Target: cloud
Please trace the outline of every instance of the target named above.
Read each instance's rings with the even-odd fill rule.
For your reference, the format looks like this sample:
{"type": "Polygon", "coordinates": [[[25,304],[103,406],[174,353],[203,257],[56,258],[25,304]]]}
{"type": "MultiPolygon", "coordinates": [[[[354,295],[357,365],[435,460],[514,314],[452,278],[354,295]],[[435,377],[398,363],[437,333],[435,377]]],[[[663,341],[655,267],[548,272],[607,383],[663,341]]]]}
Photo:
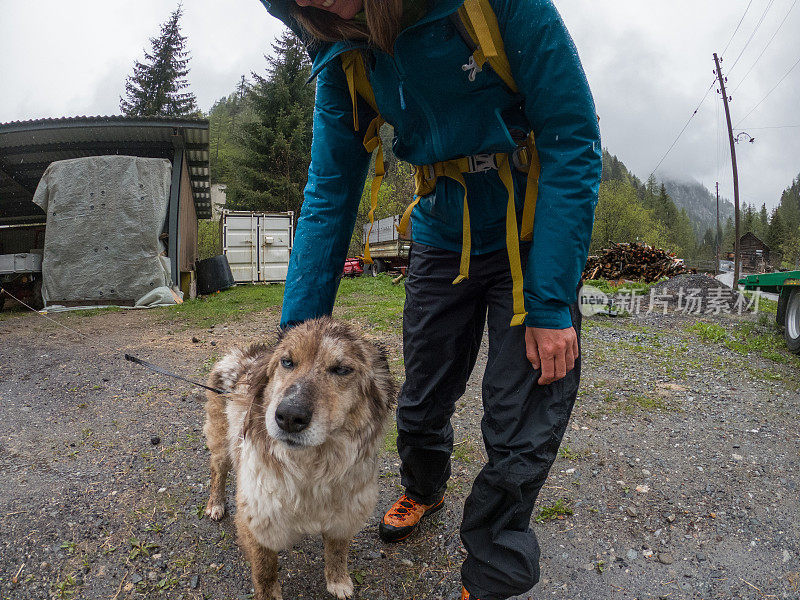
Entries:
{"type": "MultiPolygon", "coordinates": [[[[604,145],[643,180],[664,155],[713,80],[712,53],[723,51],[748,4],[744,2],[677,0],[665,4],[633,0],[558,0],[557,5],[575,40],[590,81],[601,118],[604,145]]],[[[117,112],[126,76],[177,3],[160,0],[35,0],[0,0],[4,7],[0,27],[0,121],[81,114],[117,112]]],[[[222,2],[211,0],[184,0],[183,30],[191,53],[190,82],[201,109],[208,110],[215,101],[233,91],[241,75],[262,71],[273,40],[282,27],[257,0],[222,2]]],[[[723,65],[734,97],[732,110],[735,123],[760,101],[800,56],[795,34],[800,28],[800,6],[790,13],[780,32],[770,40],[794,0],[775,0],[765,14],[766,2],[752,4],[726,54],[723,65]],[[769,47],[749,74],[750,67],[769,42],[769,47]],[[733,64],[744,47],[739,64],[733,64]]],[[[728,144],[719,96],[713,89],[660,169],[698,179],[711,188],[719,177],[723,195],[732,197],[728,144]]],[[[800,170],[800,128],[749,130],[758,142],[739,146],[742,197],[749,202],[774,204],[800,170]]],[[[741,127],[800,125],[796,107],[800,93],[800,66],[742,123],[741,127]]]]}

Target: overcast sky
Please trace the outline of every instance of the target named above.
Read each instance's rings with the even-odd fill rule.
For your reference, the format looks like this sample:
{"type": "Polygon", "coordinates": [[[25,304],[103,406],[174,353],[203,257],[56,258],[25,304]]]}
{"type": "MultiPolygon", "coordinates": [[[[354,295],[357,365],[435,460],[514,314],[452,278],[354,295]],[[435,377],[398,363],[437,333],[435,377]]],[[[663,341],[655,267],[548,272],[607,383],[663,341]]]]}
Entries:
{"type": "MultiPolygon", "coordinates": [[[[639,0],[558,0],[558,6],[578,46],[599,109],[604,146],[643,180],[657,166],[713,82],[713,52],[722,52],[741,21],[739,29],[724,54],[734,126],[757,138],[755,144],[737,143],[742,201],[772,207],[800,170],[800,49],[797,39],[800,23],[799,0],[681,0],[646,2],[639,0]]],[[[0,0],[0,122],[49,117],[117,114],[126,76],[178,2],[159,0],[0,0]]],[[[215,100],[232,92],[241,75],[265,69],[264,56],[281,25],[268,15],[258,0],[185,0],[182,27],[191,52],[190,83],[201,108],[207,111],[215,100]]],[[[729,150],[721,101],[714,86],[674,148],[660,167],[661,172],[699,180],[711,190],[719,179],[723,196],[733,198],[729,150]]]]}

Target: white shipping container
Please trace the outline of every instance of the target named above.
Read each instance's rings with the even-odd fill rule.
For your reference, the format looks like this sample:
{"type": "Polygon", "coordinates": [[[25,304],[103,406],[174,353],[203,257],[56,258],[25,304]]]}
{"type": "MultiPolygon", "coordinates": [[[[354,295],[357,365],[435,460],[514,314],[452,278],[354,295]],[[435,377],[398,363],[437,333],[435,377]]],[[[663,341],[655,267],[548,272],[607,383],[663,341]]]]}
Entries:
{"type": "Polygon", "coordinates": [[[222,238],[223,252],[227,257],[235,283],[248,283],[285,282],[288,270],[289,257],[293,246],[293,212],[279,213],[258,213],[231,211],[225,210],[222,215],[222,238]]]}

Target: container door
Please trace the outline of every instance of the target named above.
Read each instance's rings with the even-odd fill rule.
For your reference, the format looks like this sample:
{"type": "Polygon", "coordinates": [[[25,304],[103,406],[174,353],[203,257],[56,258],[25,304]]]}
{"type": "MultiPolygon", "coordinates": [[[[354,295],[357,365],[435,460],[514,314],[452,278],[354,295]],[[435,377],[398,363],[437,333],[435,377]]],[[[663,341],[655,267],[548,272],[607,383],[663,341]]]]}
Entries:
{"type": "Polygon", "coordinates": [[[289,259],[292,243],[292,225],[293,217],[291,213],[283,215],[261,215],[259,224],[261,244],[259,249],[260,267],[260,280],[264,282],[285,282],[287,276],[289,259]]]}
{"type": "Polygon", "coordinates": [[[257,232],[257,217],[253,215],[226,215],[224,229],[224,252],[228,259],[235,283],[253,283],[258,281],[257,232]]]}

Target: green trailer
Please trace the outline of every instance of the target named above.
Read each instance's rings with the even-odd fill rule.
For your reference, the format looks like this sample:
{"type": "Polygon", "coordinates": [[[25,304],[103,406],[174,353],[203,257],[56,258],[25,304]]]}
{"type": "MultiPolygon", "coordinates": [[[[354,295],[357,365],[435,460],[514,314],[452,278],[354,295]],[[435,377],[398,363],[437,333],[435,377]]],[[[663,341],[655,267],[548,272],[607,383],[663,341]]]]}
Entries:
{"type": "Polygon", "coordinates": [[[755,290],[759,289],[763,292],[779,294],[776,318],[778,325],[784,326],[784,336],[788,347],[792,352],[800,354],[800,271],[792,271],[751,275],[740,279],[739,283],[744,285],[746,290],[755,290]]]}

